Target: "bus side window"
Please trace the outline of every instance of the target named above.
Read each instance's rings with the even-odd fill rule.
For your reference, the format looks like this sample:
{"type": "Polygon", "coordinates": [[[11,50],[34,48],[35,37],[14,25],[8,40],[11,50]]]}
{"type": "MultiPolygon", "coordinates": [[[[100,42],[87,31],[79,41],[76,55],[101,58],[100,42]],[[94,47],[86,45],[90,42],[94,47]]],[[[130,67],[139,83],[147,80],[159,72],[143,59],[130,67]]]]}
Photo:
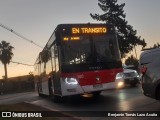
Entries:
{"type": "Polygon", "coordinates": [[[46,63],[46,74],[49,75],[50,75],[50,74],[52,71],[52,63],[51,59],[52,61],[51,55],[51,51],[49,49],[48,53],[49,51],[49,58],[47,62],[46,63]]]}
{"type": "Polygon", "coordinates": [[[54,49],[54,55],[55,67],[55,71],[58,72],[59,71],[59,67],[58,54],[58,48],[55,44],[54,49]]]}
{"type": "Polygon", "coordinates": [[[51,51],[52,63],[52,71],[55,71],[55,57],[54,50],[54,46],[51,47],[51,51]]]}

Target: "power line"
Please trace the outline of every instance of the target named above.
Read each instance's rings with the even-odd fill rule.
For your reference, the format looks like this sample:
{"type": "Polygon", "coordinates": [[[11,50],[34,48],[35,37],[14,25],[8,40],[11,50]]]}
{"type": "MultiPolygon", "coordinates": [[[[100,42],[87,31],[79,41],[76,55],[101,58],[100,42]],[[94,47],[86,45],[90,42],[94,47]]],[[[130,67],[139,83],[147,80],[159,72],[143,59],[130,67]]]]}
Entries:
{"type": "Polygon", "coordinates": [[[29,66],[35,66],[33,65],[32,65],[24,63],[12,61],[10,61],[10,62],[19,64],[29,66]]]}
{"type": "Polygon", "coordinates": [[[18,33],[12,29],[11,29],[8,27],[0,23],[0,26],[9,31],[16,35],[29,42],[41,48],[44,48],[31,40],[18,33]]]}

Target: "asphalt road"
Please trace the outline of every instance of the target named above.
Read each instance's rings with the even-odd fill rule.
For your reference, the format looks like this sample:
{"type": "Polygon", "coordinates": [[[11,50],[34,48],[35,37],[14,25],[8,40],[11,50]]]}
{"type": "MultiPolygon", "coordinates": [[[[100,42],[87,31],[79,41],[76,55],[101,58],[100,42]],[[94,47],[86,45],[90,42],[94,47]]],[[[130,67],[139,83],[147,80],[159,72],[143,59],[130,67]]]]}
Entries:
{"type": "MultiPolygon", "coordinates": [[[[119,90],[115,90],[103,91],[100,96],[96,97],[97,98],[89,96],[85,97],[73,97],[68,99],[62,103],[55,103],[50,99],[47,97],[40,97],[34,92],[33,92],[22,94],[17,95],[19,96],[13,95],[0,96],[0,104],[8,104],[20,102],[24,101],[29,103],[32,104],[47,108],[48,109],[52,111],[56,110],[57,111],[62,111],[65,113],[70,114],[74,116],[80,116],[80,118],[85,119],[92,119],[101,120],[106,119],[104,115],[104,117],[99,117],[96,113],[98,114],[98,111],[102,111],[106,112],[106,114],[109,112],[116,111],[120,112],[127,111],[147,111],[145,112],[152,111],[160,111],[160,102],[156,100],[150,98],[143,95],[140,87],[139,86],[133,87],[128,86],[124,88],[119,90]],[[91,111],[96,111],[94,112],[89,112],[91,111]],[[86,115],[89,117],[84,117],[86,115]]],[[[152,120],[151,116],[148,119],[152,120]]],[[[131,119],[131,117],[128,118],[131,119]]]]}
{"type": "Polygon", "coordinates": [[[140,87],[139,86],[133,87],[128,86],[124,88],[119,90],[115,90],[103,91],[99,97],[91,97],[90,95],[86,97],[73,97],[69,99],[68,99],[62,103],[55,103],[51,100],[46,98],[38,100],[32,101],[30,103],[43,106],[46,106],[52,109],[55,109],[61,111],[94,111],[92,110],[99,111],[135,111],[133,110],[140,111],[160,111],[160,102],[156,100],[150,98],[143,95],[140,87]]]}
{"type": "Polygon", "coordinates": [[[20,93],[14,94],[10,94],[4,95],[6,94],[0,95],[0,105],[5,105],[18,103],[26,101],[33,101],[43,99],[39,97],[36,92],[27,92],[25,93],[20,93]]]}

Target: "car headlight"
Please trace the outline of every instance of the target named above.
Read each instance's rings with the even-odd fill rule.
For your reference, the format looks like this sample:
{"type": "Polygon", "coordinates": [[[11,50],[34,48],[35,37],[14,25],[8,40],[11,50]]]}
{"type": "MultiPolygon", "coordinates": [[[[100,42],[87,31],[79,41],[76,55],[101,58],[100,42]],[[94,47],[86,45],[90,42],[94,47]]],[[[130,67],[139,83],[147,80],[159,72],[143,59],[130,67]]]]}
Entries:
{"type": "Polygon", "coordinates": [[[135,74],[138,79],[140,77],[138,73],[136,72],[138,71],[134,71],[135,74]]]}
{"type": "Polygon", "coordinates": [[[137,74],[137,78],[140,78],[139,74],[138,76],[137,74]]]}
{"type": "Polygon", "coordinates": [[[123,77],[123,73],[117,73],[116,76],[116,81],[118,79],[122,79],[123,77]]]}
{"type": "Polygon", "coordinates": [[[64,80],[66,84],[73,85],[77,85],[78,83],[77,79],[75,78],[65,78],[64,80]]]}
{"type": "Polygon", "coordinates": [[[117,88],[122,88],[124,85],[124,75],[122,71],[121,73],[117,73],[116,76],[116,81],[115,79],[116,85],[117,88]]]}
{"type": "Polygon", "coordinates": [[[118,88],[122,87],[123,85],[124,87],[124,82],[118,82],[118,88]]]}

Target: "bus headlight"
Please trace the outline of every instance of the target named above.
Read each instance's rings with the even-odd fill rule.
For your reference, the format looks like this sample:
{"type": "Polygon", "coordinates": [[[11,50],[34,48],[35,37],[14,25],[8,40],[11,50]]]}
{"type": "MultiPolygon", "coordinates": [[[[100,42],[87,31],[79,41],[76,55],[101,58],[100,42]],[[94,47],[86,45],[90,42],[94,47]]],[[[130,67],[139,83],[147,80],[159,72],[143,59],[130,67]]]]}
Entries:
{"type": "Polygon", "coordinates": [[[66,84],[73,85],[77,85],[78,83],[77,79],[75,78],[65,78],[64,80],[66,84]]]}
{"type": "Polygon", "coordinates": [[[121,79],[123,79],[123,73],[117,73],[116,76],[116,80],[121,79]]]}

